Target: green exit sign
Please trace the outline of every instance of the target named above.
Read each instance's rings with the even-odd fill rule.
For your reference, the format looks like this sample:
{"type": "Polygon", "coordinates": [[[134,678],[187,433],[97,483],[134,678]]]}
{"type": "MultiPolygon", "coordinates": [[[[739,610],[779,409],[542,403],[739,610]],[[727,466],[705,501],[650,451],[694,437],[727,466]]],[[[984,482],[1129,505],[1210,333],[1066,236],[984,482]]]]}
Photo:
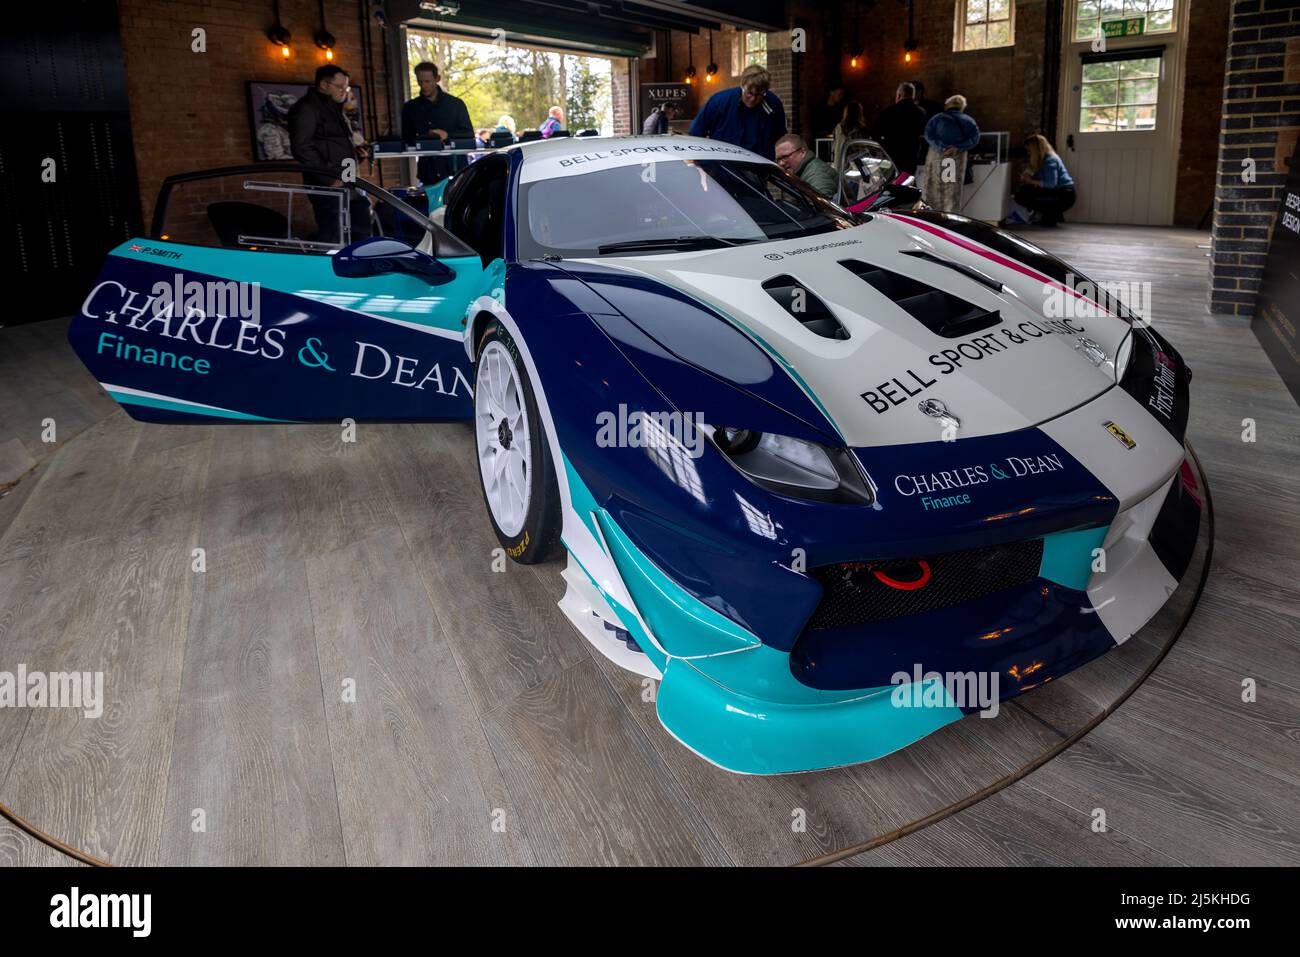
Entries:
{"type": "Polygon", "coordinates": [[[1107,38],[1116,38],[1141,35],[1145,32],[1145,17],[1134,17],[1101,22],[1102,35],[1107,38]]]}

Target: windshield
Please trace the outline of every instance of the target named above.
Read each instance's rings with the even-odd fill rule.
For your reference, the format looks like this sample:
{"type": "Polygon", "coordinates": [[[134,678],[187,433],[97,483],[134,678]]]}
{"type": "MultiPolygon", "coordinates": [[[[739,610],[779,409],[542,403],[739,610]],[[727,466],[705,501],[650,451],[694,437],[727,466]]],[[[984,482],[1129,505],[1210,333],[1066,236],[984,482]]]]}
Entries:
{"type": "Polygon", "coordinates": [[[852,217],[777,165],[744,161],[689,159],[630,164],[585,173],[539,180],[521,185],[519,208],[525,212],[519,227],[520,259],[537,258],[547,255],[575,258],[622,253],[670,251],[709,245],[727,245],[804,236],[857,225],[852,217]]]}

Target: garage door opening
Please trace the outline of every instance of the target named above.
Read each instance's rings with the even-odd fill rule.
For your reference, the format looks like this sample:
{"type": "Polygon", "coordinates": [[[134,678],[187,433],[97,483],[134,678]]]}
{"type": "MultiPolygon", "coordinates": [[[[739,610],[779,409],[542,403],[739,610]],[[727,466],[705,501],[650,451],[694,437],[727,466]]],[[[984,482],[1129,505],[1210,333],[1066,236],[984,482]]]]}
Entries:
{"type": "Polygon", "coordinates": [[[419,91],[413,68],[421,62],[430,61],[440,67],[442,89],[464,100],[476,133],[507,128],[518,137],[542,128],[553,106],[563,109],[563,128],[573,135],[588,129],[607,135],[613,134],[612,77],[613,60],[609,58],[537,46],[473,40],[424,30],[407,29],[408,83],[413,96],[419,91]]]}

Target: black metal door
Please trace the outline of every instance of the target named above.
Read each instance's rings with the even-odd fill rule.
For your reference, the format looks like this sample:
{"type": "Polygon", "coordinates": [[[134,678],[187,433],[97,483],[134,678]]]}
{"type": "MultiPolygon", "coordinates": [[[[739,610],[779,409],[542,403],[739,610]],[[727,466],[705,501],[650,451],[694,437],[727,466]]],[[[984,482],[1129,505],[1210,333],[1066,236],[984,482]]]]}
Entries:
{"type": "Polygon", "coordinates": [[[5,29],[0,39],[0,70],[8,103],[0,127],[0,264],[11,305],[0,313],[0,327],[75,313],[108,250],[141,231],[139,192],[131,135],[126,83],[116,3],[99,0],[60,3],[56,9],[36,4],[10,6],[5,12],[5,29]]]}

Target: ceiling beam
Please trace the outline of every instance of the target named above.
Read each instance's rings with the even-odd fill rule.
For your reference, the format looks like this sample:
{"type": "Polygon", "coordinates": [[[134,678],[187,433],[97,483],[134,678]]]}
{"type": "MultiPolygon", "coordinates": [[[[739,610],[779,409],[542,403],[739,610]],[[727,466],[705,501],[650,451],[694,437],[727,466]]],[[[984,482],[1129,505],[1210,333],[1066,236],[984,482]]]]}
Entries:
{"type": "Polygon", "coordinates": [[[636,6],[671,12],[686,16],[704,17],[726,24],[772,32],[786,30],[784,3],[778,0],[706,0],[696,3],[683,0],[635,0],[636,6]]]}
{"type": "Polygon", "coordinates": [[[649,27],[655,29],[665,29],[696,33],[702,30],[722,30],[723,22],[677,12],[670,12],[620,0],[522,0],[524,4],[554,8],[585,17],[595,15],[601,19],[649,27]]]}

